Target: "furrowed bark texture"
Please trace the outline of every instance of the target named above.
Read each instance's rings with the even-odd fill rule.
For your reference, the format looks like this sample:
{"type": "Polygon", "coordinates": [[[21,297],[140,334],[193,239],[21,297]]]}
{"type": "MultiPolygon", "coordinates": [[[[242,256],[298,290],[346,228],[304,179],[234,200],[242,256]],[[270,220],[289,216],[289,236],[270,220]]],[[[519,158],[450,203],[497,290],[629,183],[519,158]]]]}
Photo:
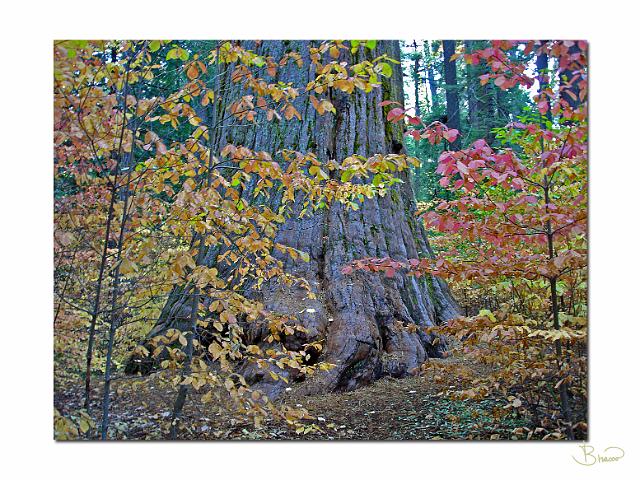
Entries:
{"type": "MultiPolygon", "coordinates": [[[[365,257],[389,257],[401,260],[432,255],[425,232],[415,213],[416,206],[410,178],[403,174],[404,183],[394,186],[386,196],[367,200],[355,212],[337,203],[309,217],[288,219],[279,232],[276,241],[308,253],[310,262],[294,261],[280,254],[287,271],[307,279],[318,297],[309,301],[302,289],[283,287],[275,282],[266,283],[258,294],[268,309],[297,316],[308,330],[307,335],[290,337],[286,342],[287,348],[299,348],[306,342],[322,339],[324,347],[319,359],[336,365],[333,369],[316,373],[300,387],[308,393],[353,389],[385,375],[403,376],[429,358],[441,356],[444,345],[423,332],[411,333],[398,325],[430,326],[456,316],[459,310],[444,282],[432,277],[417,278],[398,272],[394,278],[384,278],[382,274],[359,272],[343,276],[340,269],[353,260],[365,257]]],[[[315,152],[321,160],[342,159],[352,154],[400,153],[402,149],[402,126],[387,124],[380,102],[388,99],[402,102],[402,74],[398,65],[394,65],[394,76],[368,95],[361,92],[349,96],[337,91],[330,94],[337,113],[318,116],[305,94],[295,104],[303,119],[278,124],[258,121],[255,126],[227,125],[217,131],[214,144],[218,149],[229,143],[272,152],[285,148],[315,152]]],[[[257,49],[261,55],[270,55],[277,59],[288,50],[298,50],[306,61],[303,68],[293,66],[279,70],[276,80],[304,86],[315,77],[308,56],[309,41],[264,41],[257,49]]],[[[155,335],[172,326],[180,328],[189,315],[188,300],[176,289],[151,335],[155,335]]],[[[276,396],[288,385],[273,381],[267,373],[246,369],[245,375],[271,396],[276,396]]],[[[378,41],[375,51],[366,53],[371,59],[385,52],[395,58],[400,56],[399,43],[392,41],[378,41]]],[[[222,85],[234,85],[224,93],[230,100],[244,94],[242,87],[225,78],[222,85]]],[[[259,343],[267,332],[249,328],[252,343],[259,343]]],[[[211,247],[204,262],[214,265],[218,252],[211,247]]],[[[247,48],[256,49],[254,42],[243,42],[247,48]]],[[[244,194],[252,198],[251,187],[244,194]]]]}

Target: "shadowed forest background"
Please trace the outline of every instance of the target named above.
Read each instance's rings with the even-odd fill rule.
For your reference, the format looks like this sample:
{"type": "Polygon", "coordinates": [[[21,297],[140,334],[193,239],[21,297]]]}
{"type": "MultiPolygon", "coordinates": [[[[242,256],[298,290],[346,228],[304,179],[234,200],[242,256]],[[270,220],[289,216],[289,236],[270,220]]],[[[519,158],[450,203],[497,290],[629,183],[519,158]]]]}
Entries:
{"type": "Polygon", "coordinates": [[[54,292],[54,437],[59,440],[84,439],[585,439],[587,435],[587,45],[585,41],[390,40],[308,41],[58,41],[54,42],[54,292]]]}

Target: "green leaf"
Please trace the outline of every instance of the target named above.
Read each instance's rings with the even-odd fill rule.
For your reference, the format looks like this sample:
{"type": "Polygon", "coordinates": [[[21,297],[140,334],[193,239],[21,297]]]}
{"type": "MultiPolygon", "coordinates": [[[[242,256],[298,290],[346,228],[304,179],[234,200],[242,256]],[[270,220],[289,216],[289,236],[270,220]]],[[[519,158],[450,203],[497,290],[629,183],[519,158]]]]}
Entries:
{"type": "Polygon", "coordinates": [[[483,316],[488,317],[493,323],[497,322],[497,320],[493,313],[489,310],[485,309],[483,309],[479,311],[479,316],[483,316]]]}
{"type": "Polygon", "coordinates": [[[265,65],[266,63],[265,59],[264,58],[260,56],[257,56],[253,58],[253,62],[257,67],[261,67],[265,65]]]}
{"type": "Polygon", "coordinates": [[[90,428],[90,426],[89,422],[85,419],[80,419],[79,426],[80,426],[80,430],[82,433],[86,433],[90,428]]]}
{"type": "Polygon", "coordinates": [[[388,78],[392,76],[393,72],[393,70],[391,66],[387,63],[381,63],[379,64],[380,68],[380,74],[388,78]]]}
{"type": "Polygon", "coordinates": [[[365,46],[371,50],[372,50],[376,47],[377,41],[375,40],[368,40],[367,42],[366,40],[365,46]]]}
{"type": "Polygon", "coordinates": [[[155,52],[159,49],[161,45],[159,40],[152,40],[149,45],[149,49],[151,52],[155,52]]]}

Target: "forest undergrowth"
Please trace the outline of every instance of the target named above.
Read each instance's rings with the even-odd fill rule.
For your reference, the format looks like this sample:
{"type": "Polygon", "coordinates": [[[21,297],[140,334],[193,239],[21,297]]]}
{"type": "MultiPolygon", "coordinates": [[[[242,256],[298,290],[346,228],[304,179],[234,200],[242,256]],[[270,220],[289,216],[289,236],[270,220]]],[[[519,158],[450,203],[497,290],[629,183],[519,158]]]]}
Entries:
{"type": "MultiPolygon", "coordinates": [[[[400,379],[386,377],[358,390],[313,396],[299,395],[295,384],[278,403],[309,412],[303,420],[306,429],[298,432],[285,422],[270,419],[257,428],[245,415],[233,415],[228,405],[201,403],[201,395],[192,395],[184,408],[183,428],[178,439],[193,440],[527,440],[551,440],[563,438],[550,421],[545,422],[547,428],[537,425],[529,413],[498,396],[491,396],[481,399],[456,399],[454,394],[462,389],[471,387],[473,382],[488,378],[495,369],[464,355],[429,360],[433,364],[415,375],[400,379]]],[[[112,438],[123,440],[165,440],[170,429],[171,415],[175,392],[164,380],[161,372],[147,377],[123,376],[115,379],[112,400],[112,438]]],[[[73,419],[78,434],[88,439],[97,439],[100,416],[94,423],[82,414],[83,392],[81,383],[58,392],[54,404],[66,419],[73,419]]],[[[93,407],[98,413],[101,408],[98,392],[102,389],[100,377],[93,382],[96,393],[93,407]]],[[[581,437],[586,431],[578,430],[581,437]]]]}

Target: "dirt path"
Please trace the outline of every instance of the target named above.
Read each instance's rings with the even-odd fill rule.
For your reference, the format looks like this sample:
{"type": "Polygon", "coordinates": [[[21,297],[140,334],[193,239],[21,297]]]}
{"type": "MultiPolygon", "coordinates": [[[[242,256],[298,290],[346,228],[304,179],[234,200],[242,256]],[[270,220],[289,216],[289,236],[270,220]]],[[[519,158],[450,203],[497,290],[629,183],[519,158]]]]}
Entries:
{"type": "MultiPolygon", "coordinates": [[[[303,439],[308,440],[387,440],[510,439],[514,429],[527,426],[527,420],[516,416],[503,418],[497,423],[492,413],[503,406],[494,399],[457,401],[446,398],[443,394],[443,386],[434,384],[433,378],[427,375],[401,379],[383,378],[368,386],[353,391],[305,397],[296,394],[295,386],[280,402],[285,405],[307,408],[312,418],[307,424],[315,424],[320,429],[304,433],[297,433],[281,423],[269,422],[258,428],[245,418],[233,415],[219,406],[201,403],[198,395],[190,395],[185,410],[185,423],[188,427],[180,437],[187,439],[211,440],[220,439],[249,440],[303,439]]],[[[120,439],[165,439],[175,392],[172,388],[162,384],[155,376],[142,378],[125,378],[117,382],[112,399],[111,421],[113,437],[120,439]]],[[[68,412],[81,407],[80,389],[56,396],[56,407],[68,412]]],[[[100,412],[100,385],[97,381],[93,411],[100,412]]],[[[445,363],[457,363],[461,360],[439,360],[445,363]]],[[[462,385],[451,385],[451,389],[459,389],[462,385]]]]}
{"type": "Polygon", "coordinates": [[[325,432],[306,435],[310,439],[406,440],[447,439],[488,439],[496,435],[504,439],[508,438],[513,428],[526,425],[523,419],[511,418],[496,429],[492,414],[493,408],[501,408],[494,400],[470,401],[455,401],[438,394],[438,389],[423,377],[412,377],[403,379],[386,378],[352,392],[338,393],[300,399],[298,404],[308,409],[325,432]]]}

